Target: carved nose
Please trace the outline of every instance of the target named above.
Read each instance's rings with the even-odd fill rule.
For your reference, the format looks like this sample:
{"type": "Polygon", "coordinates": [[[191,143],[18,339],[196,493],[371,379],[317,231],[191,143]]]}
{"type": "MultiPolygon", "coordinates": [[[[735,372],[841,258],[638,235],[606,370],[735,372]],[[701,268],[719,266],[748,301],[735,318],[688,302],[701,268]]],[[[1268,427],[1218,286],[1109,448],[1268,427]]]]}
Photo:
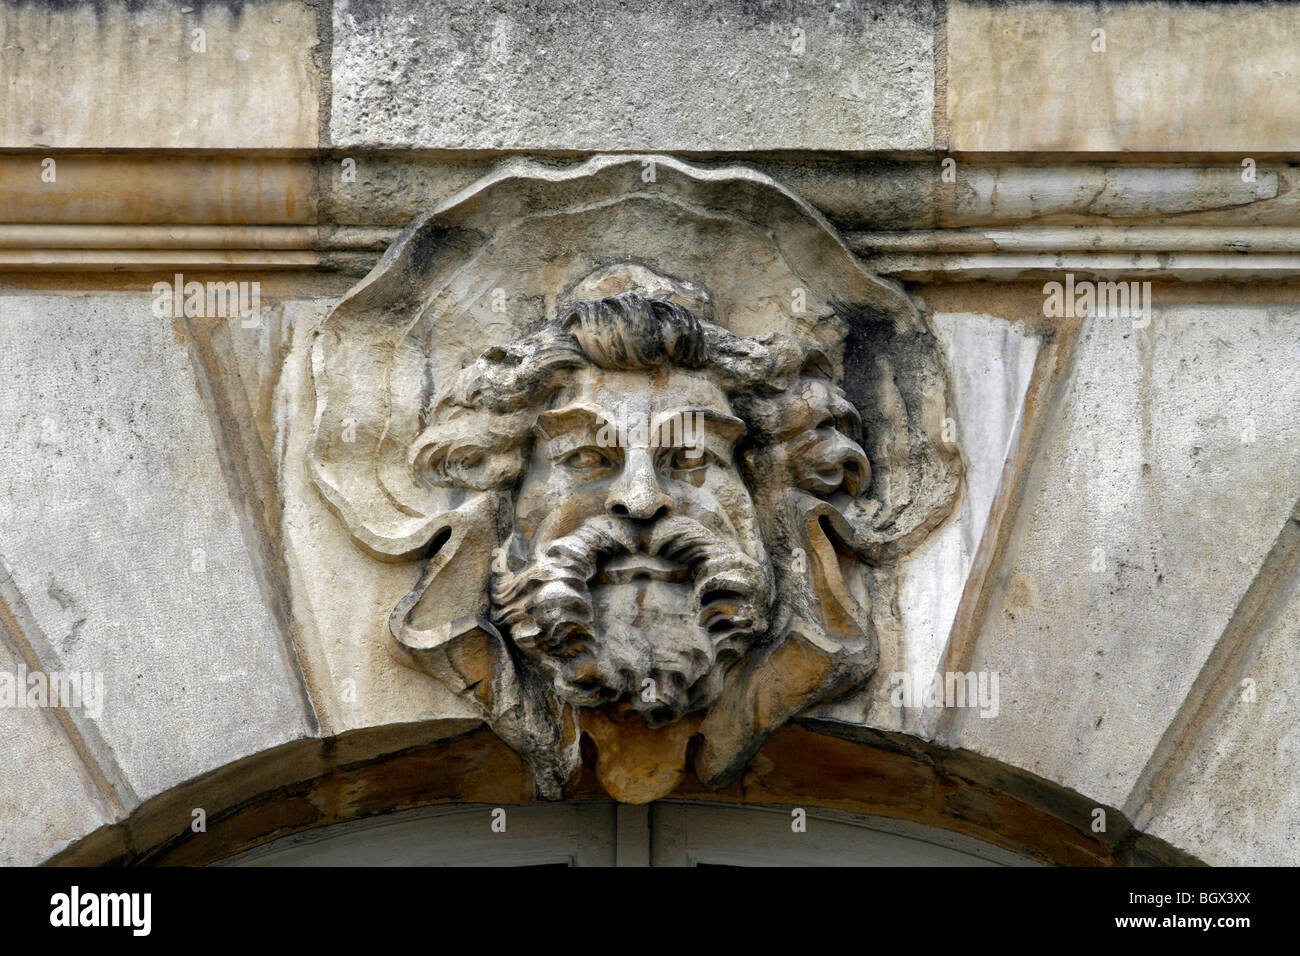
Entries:
{"type": "Polygon", "coordinates": [[[658,482],[653,463],[647,451],[643,449],[629,449],[623,472],[619,476],[606,499],[607,511],[616,517],[641,521],[655,521],[669,516],[673,509],[673,501],[663,490],[658,482]]]}
{"type": "Polygon", "coordinates": [[[838,435],[834,454],[837,461],[844,469],[844,488],[851,496],[857,496],[866,490],[871,480],[871,469],[869,461],[864,453],[856,443],[844,436],[838,435]]]}

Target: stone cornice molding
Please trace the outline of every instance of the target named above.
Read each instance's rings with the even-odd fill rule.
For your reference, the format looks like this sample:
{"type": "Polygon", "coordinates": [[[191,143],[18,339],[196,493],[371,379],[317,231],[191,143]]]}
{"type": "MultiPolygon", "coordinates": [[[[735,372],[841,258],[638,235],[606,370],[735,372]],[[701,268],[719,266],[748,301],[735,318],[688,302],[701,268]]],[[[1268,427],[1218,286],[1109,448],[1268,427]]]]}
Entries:
{"type": "MultiPolygon", "coordinates": [[[[945,180],[944,157],[909,160],[841,159],[814,164],[762,157],[739,160],[771,175],[805,197],[842,230],[848,243],[875,273],[906,281],[1037,279],[1067,271],[1089,276],[1177,281],[1288,279],[1300,274],[1300,206],[1290,165],[1262,160],[1248,170],[1235,158],[1214,163],[1103,158],[1046,163],[1039,157],[955,160],[945,180]]],[[[278,154],[52,153],[0,154],[0,272],[95,272],[325,270],[354,276],[367,272],[415,211],[454,193],[500,160],[475,154],[359,154],[353,157],[278,154]],[[345,157],[357,161],[355,181],[344,182],[339,166],[345,157]],[[56,163],[56,180],[43,183],[41,162],[51,157],[56,163]]]]}

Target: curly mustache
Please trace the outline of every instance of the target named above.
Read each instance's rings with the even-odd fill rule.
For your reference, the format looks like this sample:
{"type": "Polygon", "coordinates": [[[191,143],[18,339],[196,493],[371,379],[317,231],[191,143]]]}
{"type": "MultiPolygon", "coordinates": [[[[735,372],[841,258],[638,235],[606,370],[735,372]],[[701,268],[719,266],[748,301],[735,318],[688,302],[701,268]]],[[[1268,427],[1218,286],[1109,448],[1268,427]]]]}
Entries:
{"type": "MultiPolygon", "coordinates": [[[[517,573],[493,573],[491,595],[499,619],[520,649],[563,663],[598,657],[590,586],[603,562],[616,555],[644,552],[685,566],[693,582],[693,601],[698,624],[708,635],[714,659],[697,661],[696,671],[702,673],[718,663],[725,665],[740,657],[750,640],[768,628],[768,605],[772,590],[772,573],[766,562],[758,562],[695,520],[676,516],[659,520],[644,543],[630,522],[599,515],[564,537],[554,540],[517,573]]],[[[565,673],[566,682],[578,684],[586,694],[583,704],[610,700],[633,688],[600,686],[614,678],[606,674],[580,675],[565,673]]]]}

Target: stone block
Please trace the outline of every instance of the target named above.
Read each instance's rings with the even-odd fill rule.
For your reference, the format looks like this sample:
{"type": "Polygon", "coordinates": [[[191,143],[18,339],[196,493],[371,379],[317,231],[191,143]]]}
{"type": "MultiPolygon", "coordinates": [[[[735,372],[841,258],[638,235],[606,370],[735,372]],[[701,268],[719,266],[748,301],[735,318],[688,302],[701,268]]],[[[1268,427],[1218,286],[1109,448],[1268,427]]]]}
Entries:
{"type": "Polygon", "coordinates": [[[1293,80],[1300,61],[1294,38],[1300,29],[1300,8],[1278,4],[1077,2],[953,0],[948,9],[947,106],[951,149],[971,151],[1220,151],[1287,151],[1294,148],[1300,133],[1300,91],[1293,80]]]}
{"type": "Polygon", "coordinates": [[[318,145],[320,83],[314,59],[318,22],[312,5],[298,0],[229,4],[197,3],[190,7],[155,0],[88,2],[5,4],[0,18],[0,145],[11,148],[311,148],[318,145]]]}
{"type": "Polygon", "coordinates": [[[660,0],[635,9],[611,0],[573,0],[539,5],[511,2],[490,7],[462,0],[428,4],[404,0],[348,2],[334,5],[330,135],[333,146],[465,149],[720,150],[760,149],[929,149],[933,138],[935,8],[931,2],[907,4],[881,0],[847,4],[802,0],[780,0],[757,7],[735,0],[682,4],[660,0]]]}

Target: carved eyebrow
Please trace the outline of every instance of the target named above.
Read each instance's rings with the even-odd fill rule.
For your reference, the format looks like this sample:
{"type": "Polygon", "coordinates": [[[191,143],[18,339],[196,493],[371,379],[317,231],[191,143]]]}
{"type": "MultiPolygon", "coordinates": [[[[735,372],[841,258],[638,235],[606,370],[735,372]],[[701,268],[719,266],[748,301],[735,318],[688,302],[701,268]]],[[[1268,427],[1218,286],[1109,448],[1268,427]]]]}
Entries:
{"type": "Polygon", "coordinates": [[[533,427],[534,434],[544,440],[552,439],[562,433],[585,427],[595,432],[609,422],[594,406],[582,404],[573,404],[559,409],[543,411],[538,417],[533,427]]]}
{"type": "Polygon", "coordinates": [[[746,432],[747,428],[743,420],[707,407],[696,407],[692,406],[673,409],[659,414],[655,418],[654,427],[660,435],[666,429],[671,435],[673,418],[684,419],[698,415],[707,423],[709,429],[725,440],[732,442],[736,441],[746,432]]]}

